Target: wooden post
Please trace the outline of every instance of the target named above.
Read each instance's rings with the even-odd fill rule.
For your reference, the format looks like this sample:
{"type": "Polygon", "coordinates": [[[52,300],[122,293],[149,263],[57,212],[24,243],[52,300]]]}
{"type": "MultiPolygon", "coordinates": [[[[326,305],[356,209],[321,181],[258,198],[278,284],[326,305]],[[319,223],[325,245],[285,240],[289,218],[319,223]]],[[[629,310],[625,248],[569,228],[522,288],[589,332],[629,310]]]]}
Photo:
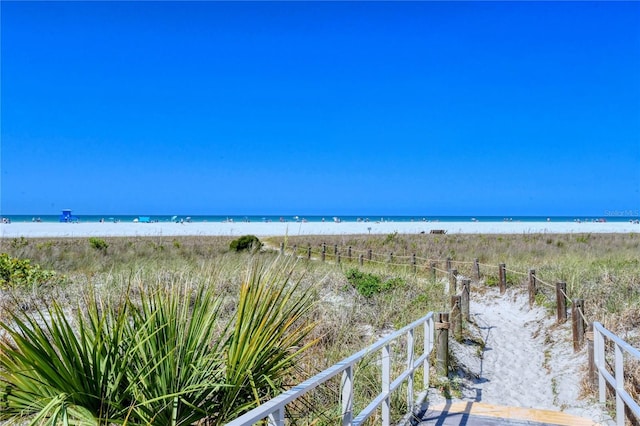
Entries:
{"type": "Polygon", "coordinates": [[[453,329],[454,337],[459,341],[462,337],[462,315],[460,305],[461,307],[461,296],[455,295],[451,297],[451,312],[450,316],[451,328],[453,329]]]}
{"type": "Polygon", "coordinates": [[[582,299],[572,299],[572,324],[573,344],[574,352],[578,352],[582,345],[584,339],[585,325],[583,318],[582,319],[583,314],[584,300],[582,299]]]}
{"type": "Polygon", "coordinates": [[[504,294],[506,291],[506,264],[502,263],[500,264],[499,265],[499,282],[500,294],[504,294]]]}
{"type": "Polygon", "coordinates": [[[298,254],[297,253],[297,246],[295,243],[293,246],[293,254],[296,259],[297,259],[298,254]]]}
{"type": "Polygon", "coordinates": [[[281,242],[280,245],[280,255],[284,255],[284,242],[281,242]]]}
{"type": "Polygon", "coordinates": [[[462,279],[461,303],[461,311],[463,320],[468,322],[470,318],[470,288],[471,280],[467,279],[462,279]]]}
{"type": "Polygon", "coordinates": [[[338,253],[338,245],[336,244],[334,244],[334,255],[336,255],[337,257],[338,253]]]}
{"type": "Polygon", "coordinates": [[[389,263],[393,263],[393,252],[390,252],[389,255],[388,261],[389,263]]]}
{"type": "Polygon", "coordinates": [[[529,300],[529,305],[530,309],[532,308],[535,303],[535,298],[537,293],[536,282],[536,274],[535,269],[529,269],[529,282],[528,286],[529,300]]]}
{"type": "Polygon", "coordinates": [[[447,377],[448,373],[448,333],[450,324],[449,321],[449,313],[438,313],[438,320],[435,325],[437,347],[436,356],[437,361],[436,366],[437,374],[447,377]]]}
{"type": "Polygon", "coordinates": [[[417,271],[416,255],[414,252],[412,255],[412,267],[413,273],[416,273],[417,271]]]}
{"type": "Polygon", "coordinates": [[[372,249],[369,249],[368,252],[368,260],[371,261],[372,259],[372,249]]]}
{"type": "Polygon", "coordinates": [[[363,254],[359,254],[359,259],[358,257],[359,265],[362,266],[363,264],[363,256],[364,258],[363,254]]]}
{"type": "Polygon", "coordinates": [[[566,300],[564,295],[566,292],[566,282],[557,282],[556,285],[557,312],[557,322],[560,323],[565,322],[567,318],[566,300]]]}
{"type": "Polygon", "coordinates": [[[436,278],[436,264],[435,262],[431,262],[430,266],[431,268],[432,278],[435,282],[436,278]]]}
{"type": "Polygon", "coordinates": [[[588,327],[588,332],[584,335],[587,341],[588,363],[588,373],[589,383],[593,388],[597,387],[597,376],[595,373],[594,343],[593,321],[591,322],[588,327]]]}
{"type": "Polygon", "coordinates": [[[323,242],[323,244],[321,252],[321,261],[324,262],[326,258],[326,246],[323,242]]]}
{"type": "Polygon", "coordinates": [[[480,279],[481,276],[480,271],[480,267],[479,260],[480,259],[476,258],[474,260],[474,267],[476,274],[477,279],[480,279]]]}
{"type": "Polygon", "coordinates": [[[448,271],[452,269],[452,259],[449,257],[447,257],[446,260],[446,268],[444,268],[448,271]]]}
{"type": "Polygon", "coordinates": [[[326,244],[324,241],[322,244],[322,252],[325,253],[326,253],[326,244]]]}
{"type": "Polygon", "coordinates": [[[337,253],[336,258],[337,264],[340,264],[341,262],[341,257],[340,253],[337,253]]]}
{"type": "Polygon", "coordinates": [[[347,256],[349,261],[351,260],[352,256],[352,247],[350,246],[348,246],[347,256]]]}
{"type": "Polygon", "coordinates": [[[449,270],[449,294],[456,294],[457,292],[457,278],[458,272],[456,269],[453,269],[449,270]]]}
{"type": "Polygon", "coordinates": [[[307,255],[307,259],[310,260],[311,258],[312,249],[310,245],[308,248],[307,255]]]}

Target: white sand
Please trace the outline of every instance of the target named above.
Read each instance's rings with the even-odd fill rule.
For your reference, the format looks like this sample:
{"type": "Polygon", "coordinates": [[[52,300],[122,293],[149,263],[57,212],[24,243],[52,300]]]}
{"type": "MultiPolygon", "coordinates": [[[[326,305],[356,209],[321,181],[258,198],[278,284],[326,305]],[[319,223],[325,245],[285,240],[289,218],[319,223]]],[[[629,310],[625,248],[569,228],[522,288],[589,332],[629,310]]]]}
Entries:
{"type": "MultiPolygon", "coordinates": [[[[452,350],[469,377],[461,381],[462,397],[454,401],[470,401],[499,405],[560,411],[590,419],[599,424],[609,424],[609,417],[603,413],[602,407],[592,399],[580,399],[581,384],[587,361],[586,347],[577,353],[573,352],[570,320],[560,326],[540,307],[529,309],[526,295],[520,291],[511,289],[503,296],[495,289],[489,289],[485,295],[471,294],[470,312],[475,326],[471,324],[470,329],[475,330],[486,344],[481,357],[476,345],[452,344],[452,350]]],[[[444,402],[443,397],[438,392],[431,392],[429,406],[444,402]]]]}
{"type": "Polygon", "coordinates": [[[257,222],[246,223],[242,222],[229,223],[199,222],[179,224],[170,222],[158,223],[48,223],[14,222],[10,224],[0,224],[0,238],[31,237],[139,236],[182,236],[187,235],[200,236],[217,235],[236,236],[250,234],[258,236],[296,235],[337,235],[360,234],[390,234],[396,232],[403,234],[411,234],[428,233],[432,230],[444,230],[448,233],[481,234],[563,233],[621,233],[640,232],[640,225],[627,222],[586,223],[564,222],[345,222],[339,223],[327,222],[323,223],[313,222],[304,223],[288,222],[284,223],[276,222],[267,223],[257,222]]]}

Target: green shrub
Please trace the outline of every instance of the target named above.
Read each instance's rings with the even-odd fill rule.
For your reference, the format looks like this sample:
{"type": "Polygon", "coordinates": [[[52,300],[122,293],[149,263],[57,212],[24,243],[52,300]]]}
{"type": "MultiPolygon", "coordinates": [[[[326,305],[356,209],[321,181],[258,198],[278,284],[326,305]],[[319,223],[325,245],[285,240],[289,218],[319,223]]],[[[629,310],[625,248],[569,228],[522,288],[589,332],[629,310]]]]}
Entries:
{"type": "Polygon", "coordinates": [[[58,282],[64,278],[57,275],[54,271],[44,270],[38,265],[33,265],[29,259],[21,259],[12,257],[5,253],[0,253],[0,289],[34,285],[35,284],[44,284],[52,282],[58,282]]]}
{"type": "Polygon", "coordinates": [[[246,235],[234,240],[230,244],[230,250],[238,252],[246,250],[251,250],[251,251],[260,249],[262,247],[262,243],[260,241],[256,236],[252,235],[246,235]]]}
{"type": "Polygon", "coordinates": [[[16,238],[13,239],[10,244],[12,248],[16,249],[28,246],[28,240],[23,236],[21,236],[20,239],[16,238]]]}
{"type": "Polygon", "coordinates": [[[108,248],[108,244],[102,239],[94,237],[90,237],[92,238],[89,238],[89,243],[91,247],[99,251],[104,251],[108,248]]]}
{"type": "Polygon", "coordinates": [[[364,297],[370,297],[375,294],[403,286],[406,284],[404,279],[399,277],[392,278],[385,281],[379,276],[370,273],[366,273],[354,268],[352,268],[346,272],[346,277],[350,284],[364,297]]]}
{"type": "Polygon", "coordinates": [[[591,234],[583,234],[576,237],[576,241],[580,243],[584,243],[584,244],[588,243],[591,238],[591,234]]]}

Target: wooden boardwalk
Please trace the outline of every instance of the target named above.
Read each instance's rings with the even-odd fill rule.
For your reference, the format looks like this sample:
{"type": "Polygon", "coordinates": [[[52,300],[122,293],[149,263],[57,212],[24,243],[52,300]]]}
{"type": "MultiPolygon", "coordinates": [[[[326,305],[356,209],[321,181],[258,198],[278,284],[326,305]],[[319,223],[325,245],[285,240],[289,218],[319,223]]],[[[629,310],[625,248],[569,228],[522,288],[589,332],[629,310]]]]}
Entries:
{"type": "Polygon", "coordinates": [[[497,426],[501,425],[510,426],[591,426],[598,425],[591,420],[555,411],[502,406],[471,402],[461,402],[431,407],[424,413],[421,420],[412,424],[419,426],[497,426]]]}

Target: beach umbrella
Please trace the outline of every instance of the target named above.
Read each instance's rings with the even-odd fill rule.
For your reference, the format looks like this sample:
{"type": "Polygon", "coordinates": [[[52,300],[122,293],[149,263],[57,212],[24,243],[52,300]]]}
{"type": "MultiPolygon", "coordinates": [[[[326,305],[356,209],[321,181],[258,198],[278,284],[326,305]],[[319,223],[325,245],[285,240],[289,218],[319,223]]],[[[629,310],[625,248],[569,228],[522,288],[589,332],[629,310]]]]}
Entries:
{"type": "Polygon", "coordinates": [[[175,215],[171,217],[171,221],[176,221],[177,217],[177,215],[176,217],[175,215]]]}

